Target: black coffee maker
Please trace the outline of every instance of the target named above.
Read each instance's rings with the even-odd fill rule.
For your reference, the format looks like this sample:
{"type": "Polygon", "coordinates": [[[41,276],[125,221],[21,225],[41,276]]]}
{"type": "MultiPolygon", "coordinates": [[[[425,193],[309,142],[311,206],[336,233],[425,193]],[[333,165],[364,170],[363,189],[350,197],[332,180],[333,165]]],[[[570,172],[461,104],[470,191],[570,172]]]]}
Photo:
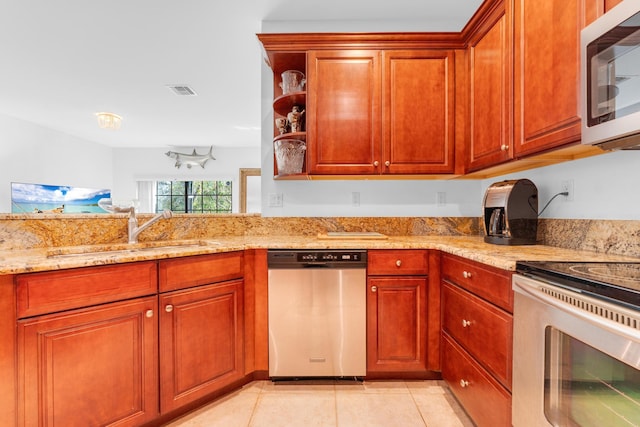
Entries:
{"type": "Polygon", "coordinates": [[[484,241],[488,243],[506,245],[526,245],[535,244],[537,239],[538,195],[537,189],[534,183],[526,178],[517,180],[508,180],[491,184],[485,194],[483,202],[483,221],[485,233],[484,241]]]}

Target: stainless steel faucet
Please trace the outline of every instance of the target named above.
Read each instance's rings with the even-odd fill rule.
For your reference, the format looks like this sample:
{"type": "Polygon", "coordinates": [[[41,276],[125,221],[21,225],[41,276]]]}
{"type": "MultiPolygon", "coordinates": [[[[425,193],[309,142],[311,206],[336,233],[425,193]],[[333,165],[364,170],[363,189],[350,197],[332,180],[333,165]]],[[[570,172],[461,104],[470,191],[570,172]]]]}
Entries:
{"type": "Polygon", "coordinates": [[[130,212],[128,222],[128,243],[137,243],[138,235],[153,224],[161,219],[168,219],[172,217],[172,210],[164,210],[163,212],[156,215],[151,219],[142,225],[143,226],[138,227],[138,221],[136,217],[135,208],[131,207],[129,211],[130,212]]]}

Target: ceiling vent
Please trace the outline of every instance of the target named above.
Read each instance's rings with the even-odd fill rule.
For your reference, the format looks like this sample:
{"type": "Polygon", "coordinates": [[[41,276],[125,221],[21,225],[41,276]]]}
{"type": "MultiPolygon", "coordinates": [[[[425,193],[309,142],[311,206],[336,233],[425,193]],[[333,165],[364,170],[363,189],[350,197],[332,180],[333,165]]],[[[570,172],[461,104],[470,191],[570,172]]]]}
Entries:
{"type": "Polygon", "coordinates": [[[168,88],[175,94],[179,96],[197,96],[197,94],[193,89],[186,85],[167,85],[168,88]]]}

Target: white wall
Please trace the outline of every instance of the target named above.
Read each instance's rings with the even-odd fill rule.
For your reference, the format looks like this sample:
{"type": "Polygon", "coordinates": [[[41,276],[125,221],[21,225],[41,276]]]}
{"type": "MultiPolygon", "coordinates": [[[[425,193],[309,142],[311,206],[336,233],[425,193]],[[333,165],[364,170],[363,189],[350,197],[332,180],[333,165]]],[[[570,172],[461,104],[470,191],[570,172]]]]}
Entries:
{"type": "Polygon", "coordinates": [[[546,218],[636,220],[640,220],[640,151],[629,150],[625,151],[610,152],[597,156],[500,177],[482,182],[481,194],[476,203],[481,203],[484,192],[491,183],[505,179],[528,178],[536,184],[539,194],[539,209],[541,210],[552,197],[561,191],[561,182],[572,179],[574,188],[574,201],[568,201],[564,196],[559,196],[552,201],[541,217],[546,218]]]}
{"type": "MultiPolygon", "coordinates": [[[[164,154],[169,151],[192,153],[193,147],[185,148],[113,148],[113,198],[124,201],[136,200],[138,198],[137,191],[137,182],[173,179],[180,180],[232,180],[232,186],[233,212],[239,212],[239,168],[260,168],[260,148],[217,148],[213,146],[213,155],[216,160],[209,160],[203,168],[196,166],[189,168],[183,165],[179,168],[175,168],[175,160],[168,157],[164,154]]],[[[208,153],[209,147],[195,147],[198,154],[208,153]]]]}
{"type": "Polygon", "coordinates": [[[112,188],[112,152],[110,148],[28,122],[6,116],[0,114],[0,212],[6,213],[11,212],[11,182],[17,182],[93,188],[112,188]]]}
{"type": "MultiPolygon", "coordinates": [[[[229,179],[233,181],[233,212],[239,212],[239,168],[255,168],[260,166],[260,148],[213,148],[213,154],[216,160],[210,160],[204,169],[197,167],[190,169],[184,166],[176,170],[174,160],[165,155],[166,150],[189,151],[193,149],[152,148],[144,149],[115,149],[21,120],[0,115],[0,212],[6,213],[11,212],[10,182],[17,182],[111,189],[113,199],[129,201],[137,198],[137,180],[175,179],[229,179]]],[[[198,148],[199,154],[208,152],[208,147],[198,148]]]]}

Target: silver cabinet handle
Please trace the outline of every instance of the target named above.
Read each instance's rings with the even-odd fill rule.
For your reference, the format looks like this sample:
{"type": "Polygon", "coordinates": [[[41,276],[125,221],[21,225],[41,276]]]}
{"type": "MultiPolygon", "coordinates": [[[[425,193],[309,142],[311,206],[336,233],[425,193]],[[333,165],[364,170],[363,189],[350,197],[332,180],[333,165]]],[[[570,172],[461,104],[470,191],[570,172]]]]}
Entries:
{"type": "Polygon", "coordinates": [[[379,161],[375,160],[377,161],[374,161],[373,165],[376,167],[380,166],[379,165],[379,161]]]}
{"type": "Polygon", "coordinates": [[[462,322],[462,326],[465,328],[471,325],[471,321],[470,321],[463,319],[462,322]]]}
{"type": "Polygon", "coordinates": [[[174,308],[173,305],[169,304],[165,307],[165,311],[168,313],[172,312],[174,308]]]}
{"type": "Polygon", "coordinates": [[[396,259],[396,265],[397,267],[401,267],[402,263],[402,261],[398,259],[397,261],[396,259]]]}
{"type": "Polygon", "coordinates": [[[460,382],[460,386],[463,388],[465,388],[469,386],[469,382],[463,379],[461,379],[460,382]]]}
{"type": "Polygon", "coordinates": [[[463,277],[468,279],[472,277],[472,273],[471,272],[463,271],[463,277]]]}
{"type": "Polygon", "coordinates": [[[386,160],[388,161],[385,161],[385,166],[388,167],[390,166],[390,161],[386,160]]]}
{"type": "Polygon", "coordinates": [[[377,286],[371,286],[371,291],[375,293],[376,291],[377,293],[377,286]]]}
{"type": "Polygon", "coordinates": [[[502,145],[501,146],[501,151],[508,151],[509,147],[508,145],[504,144],[502,145]]]}
{"type": "Polygon", "coordinates": [[[148,318],[152,318],[154,314],[154,311],[150,309],[145,312],[145,316],[148,318]]]}

